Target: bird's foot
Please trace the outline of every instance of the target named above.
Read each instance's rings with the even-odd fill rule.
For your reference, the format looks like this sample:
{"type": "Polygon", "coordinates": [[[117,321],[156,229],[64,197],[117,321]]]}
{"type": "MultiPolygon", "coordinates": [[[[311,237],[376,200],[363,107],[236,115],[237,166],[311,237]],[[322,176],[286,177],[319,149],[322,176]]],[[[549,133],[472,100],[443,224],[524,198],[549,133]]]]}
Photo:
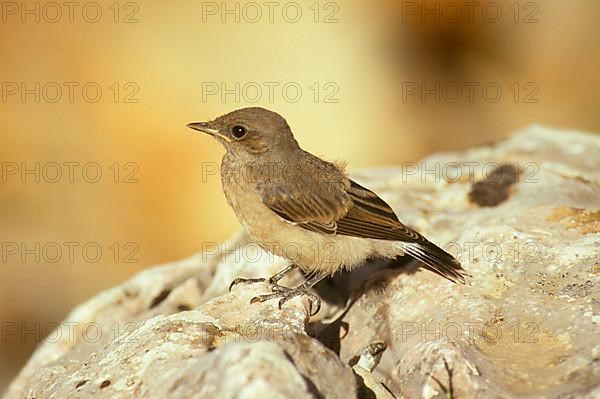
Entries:
{"type": "Polygon", "coordinates": [[[248,284],[264,282],[270,282],[268,278],[236,278],[230,283],[229,290],[230,293],[232,289],[235,285],[242,284],[248,284]]]}
{"type": "Polygon", "coordinates": [[[310,301],[310,311],[309,309],[310,316],[314,316],[319,312],[321,305],[321,301],[318,296],[310,292],[308,288],[302,286],[294,288],[289,288],[274,284],[272,288],[273,293],[269,294],[259,295],[252,298],[250,302],[251,304],[259,302],[263,302],[269,300],[279,298],[278,308],[281,309],[285,302],[297,296],[306,295],[310,301]]]}
{"type": "Polygon", "coordinates": [[[242,284],[265,283],[272,285],[273,292],[282,292],[289,288],[278,285],[278,279],[275,279],[272,277],[268,278],[235,278],[231,283],[229,287],[229,292],[235,285],[242,284]]]}
{"type": "Polygon", "coordinates": [[[274,288],[273,291],[276,292],[275,289],[279,289],[283,290],[289,288],[283,287],[278,285],[278,281],[282,279],[289,272],[297,267],[295,264],[291,264],[279,272],[272,276],[268,278],[237,278],[232,281],[229,287],[229,291],[236,285],[242,283],[246,284],[263,282],[278,288],[274,288]]]}

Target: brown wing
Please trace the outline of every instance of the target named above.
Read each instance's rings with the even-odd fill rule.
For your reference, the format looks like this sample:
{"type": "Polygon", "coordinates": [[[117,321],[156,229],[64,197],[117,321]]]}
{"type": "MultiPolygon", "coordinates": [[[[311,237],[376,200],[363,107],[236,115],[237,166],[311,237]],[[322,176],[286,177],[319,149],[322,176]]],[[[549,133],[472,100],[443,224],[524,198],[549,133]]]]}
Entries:
{"type": "Polygon", "coordinates": [[[351,198],[353,205],[342,219],[337,220],[337,233],[340,234],[360,237],[395,241],[414,242],[425,241],[425,239],[418,233],[402,224],[398,219],[392,208],[374,193],[355,182],[350,180],[351,184],[347,191],[351,198]]]}
{"type": "Polygon", "coordinates": [[[348,180],[346,187],[342,184],[326,184],[315,182],[311,184],[280,185],[276,187],[264,188],[261,193],[263,201],[268,207],[284,219],[309,230],[329,234],[338,234],[366,238],[410,242],[418,242],[425,239],[419,234],[403,225],[398,219],[391,207],[371,191],[359,185],[352,180],[348,180]]]}
{"type": "Polygon", "coordinates": [[[306,184],[296,181],[295,185],[279,185],[275,187],[266,187],[261,189],[263,203],[284,219],[312,231],[328,234],[335,234],[337,229],[336,221],[344,216],[352,205],[352,201],[341,185],[327,185],[316,183],[320,186],[306,184]]]}
{"type": "Polygon", "coordinates": [[[306,229],[326,234],[338,234],[366,238],[404,242],[407,253],[422,262],[424,267],[454,282],[465,283],[465,273],[460,264],[453,256],[429,241],[425,237],[401,223],[389,205],[371,191],[350,180],[346,180],[347,184],[309,185],[280,186],[262,191],[263,202],[271,209],[284,219],[306,229]]]}

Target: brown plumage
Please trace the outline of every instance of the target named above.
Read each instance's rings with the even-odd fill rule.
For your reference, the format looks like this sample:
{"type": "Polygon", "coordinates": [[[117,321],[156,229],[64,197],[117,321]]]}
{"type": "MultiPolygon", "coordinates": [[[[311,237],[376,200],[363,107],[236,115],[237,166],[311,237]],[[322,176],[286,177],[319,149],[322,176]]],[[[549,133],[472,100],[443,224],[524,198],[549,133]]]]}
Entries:
{"type": "Polygon", "coordinates": [[[321,160],[306,152],[306,158],[312,161],[312,168],[322,173],[309,174],[299,173],[306,168],[293,168],[297,173],[286,176],[289,183],[279,181],[269,184],[263,183],[258,185],[263,203],[282,218],[303,228],[321,234],[341,235],[390,241],[399,241],[410,245],[404,247],[407,253],[424,263],[424,267],[454,282],[465,283],[460,263],[454,257],[432,243],[419,233],[401,223],[391,207],[376,194],[348,178],[334,165],[321,160]],[[334,175],[333,181],[322,181],[321,177],[326,170],[329,176],[334,175]]]}
{"type": "MultiPolygon", "coordinates": [[[[452,281],[464,283],[466,274],[457,260],[400,221],[390,206],[370,190],[349,179],[340,167],[308,153],[300,148],[287,123],[280,115],[262,108],[246,108],[231,112],[210,122],[191,123],[187,126],[213,135],[228,149],[222,161],[221,175],[224,191],[229,203],[248,232],[263,248],[288,259],[315,277],[308,280],[295,294],[301,293],[324,277],[342,269],[351,269],[370,257],[390,258],[407,253],[422,262],[424,267],[452,281]],[[296,251],[293,256],[290,250],[292,246],[296,251]]],[[[270,280],[275,283],[284,274],[280,273],[270,280]]],[[[261,299],[268,299],[278,295],[274,293],[261,299]]]]}

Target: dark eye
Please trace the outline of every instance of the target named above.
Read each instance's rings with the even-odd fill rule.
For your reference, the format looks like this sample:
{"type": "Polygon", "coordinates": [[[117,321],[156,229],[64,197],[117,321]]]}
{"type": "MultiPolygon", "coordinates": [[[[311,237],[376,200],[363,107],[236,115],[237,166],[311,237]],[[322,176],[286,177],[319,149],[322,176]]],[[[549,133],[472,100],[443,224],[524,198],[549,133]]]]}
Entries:
{"type": "Polygon", "coordinates": [[[247,131],[245,127],[239,125],[235,125],[231,130],[232,134],[236,139],[240,139],[246,135],[247,131]]]}

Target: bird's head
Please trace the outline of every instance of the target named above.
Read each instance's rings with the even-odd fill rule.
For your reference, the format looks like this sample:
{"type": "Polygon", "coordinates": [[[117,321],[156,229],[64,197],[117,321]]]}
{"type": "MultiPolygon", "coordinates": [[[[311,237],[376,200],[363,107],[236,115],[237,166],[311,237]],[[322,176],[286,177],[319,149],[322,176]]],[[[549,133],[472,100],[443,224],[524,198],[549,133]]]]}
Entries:
{"type": "Polygon", "coordinates": [[[298,144],[294,138],[290,128],[284,118],[275,112],[259,107],[251,107],[236,110],[221,116],[211,121],[189,123],[188,127],[211,135],[223,144],[229,152],[238,157],[258,157],[265,154],[284,153],[299,149],[298,144]]]}

